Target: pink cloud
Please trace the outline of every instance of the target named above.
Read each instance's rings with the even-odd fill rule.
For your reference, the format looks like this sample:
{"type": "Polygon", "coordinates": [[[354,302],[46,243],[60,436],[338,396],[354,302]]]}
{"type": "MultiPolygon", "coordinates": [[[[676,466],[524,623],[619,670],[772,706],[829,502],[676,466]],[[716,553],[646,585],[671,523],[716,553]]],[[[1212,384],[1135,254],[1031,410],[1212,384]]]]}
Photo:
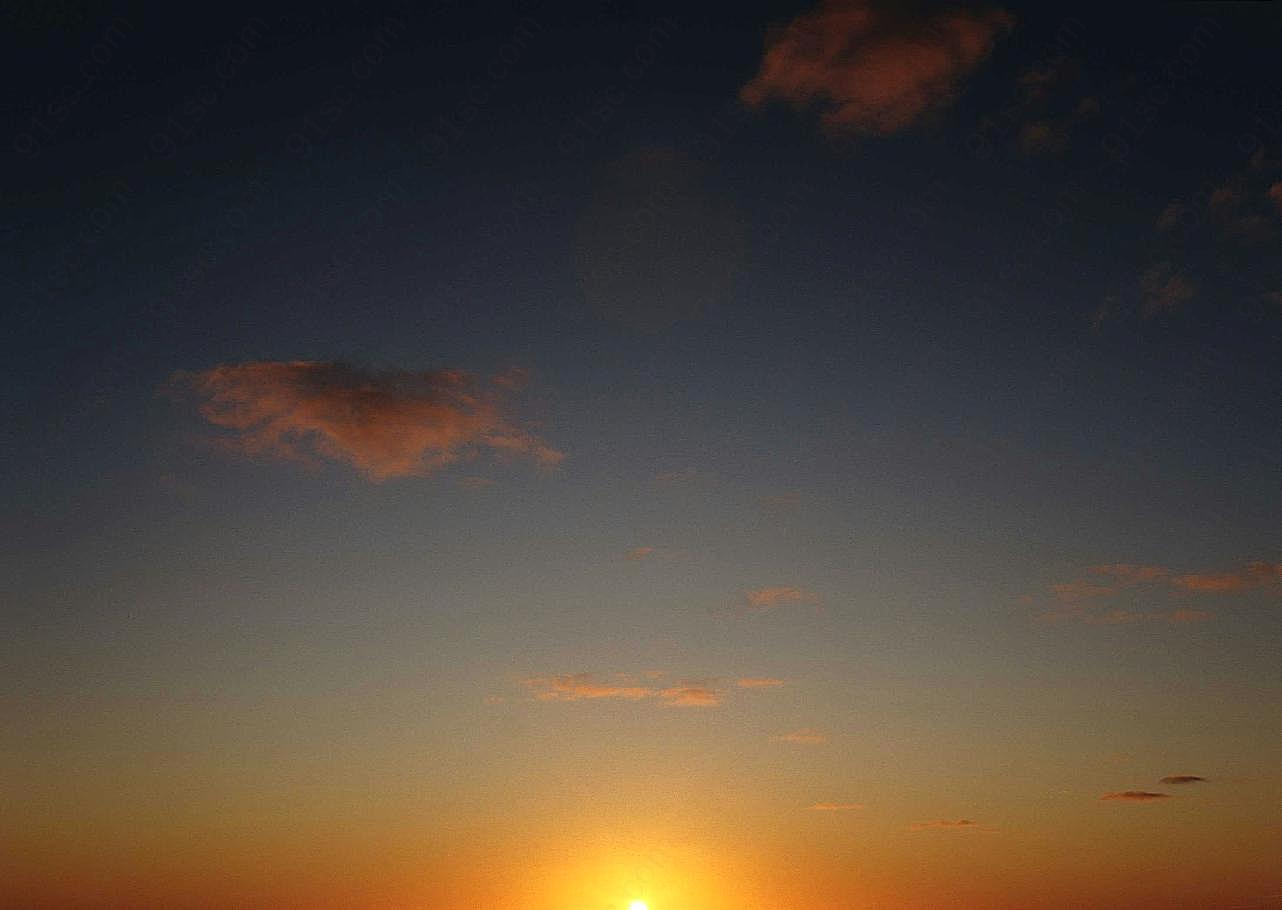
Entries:
{"type": "Polygon", "coordinates": [[[202,372],[174,374],[170,387],[196,397],[200,414],[210,423],[230,433],[222,441],[225,447],[246,456],[305,462],[321,459],[347,464],[373,481],[426,474],[486,451],[496,455],[528,457],[543,466],[554,466],[564,455],[515,422],[506,408],[513,382],[506,374],[484,385],[462,371],[367,370],[339,363],[310,361],[269,361],[222,365],[202,372]]]}
{"type": "Polygon", "coordinates": [[[952,100],[964,79],[987,57],[996,39],[1013,26],[1013,18],[1004,11],[955,8],[928,15],[915,15],[893,5],[854,0],[827,0],[770,36],[758,74],[741,89],[740,98],[752,108],[777,98],[799,109],[817,105],[824,125],[831,131],[886,135],[900,131],[952,100]]]}

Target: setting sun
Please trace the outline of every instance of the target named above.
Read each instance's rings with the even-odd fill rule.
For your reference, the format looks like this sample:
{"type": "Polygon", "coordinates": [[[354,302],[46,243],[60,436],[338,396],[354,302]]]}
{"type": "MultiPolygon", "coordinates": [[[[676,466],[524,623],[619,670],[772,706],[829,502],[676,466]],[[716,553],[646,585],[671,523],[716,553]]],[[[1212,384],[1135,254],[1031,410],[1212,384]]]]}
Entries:
{"type": "Polygon", "coordinates": [[[649,910],[648,904],[644,901],[640,900],[633,900],[629,905],[628,910],[649,910]]]}

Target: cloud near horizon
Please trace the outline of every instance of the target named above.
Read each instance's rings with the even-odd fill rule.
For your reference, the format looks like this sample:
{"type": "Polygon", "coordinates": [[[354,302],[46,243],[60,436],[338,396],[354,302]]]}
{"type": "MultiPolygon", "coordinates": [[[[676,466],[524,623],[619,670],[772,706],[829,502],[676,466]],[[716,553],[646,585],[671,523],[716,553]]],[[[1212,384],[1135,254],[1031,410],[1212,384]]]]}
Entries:
{"type": "MultiPolygon", "coordinates": [[[[659,688],[638,684],[622,673],[614,683],[599,680],[590,673],[580,673],[529,678],[522,683],[533,692],[536,700],[570,702],[606,699],[624,700],[633,702],[652,699],[671,707],[717,707],[722,703],[723,694],[707,681],[684,681],[677,685],[659,688]]],[[[654,673],[646,676],[654,679],[654,673]]]]}
{"type": "Polygon", "coordinates": [[[786,604],[817,604],[820,600],[819,595],[807,589],[793,586],[767,586],[762,588],[745,590],[742,595],[741,605],[751,611],[764,613],[786,604]]]}
{"type": "Polygon", "coordinates": [[[963,80],[988,56],[997,38],[1012,28],[1015,19],[1002,9],[946,9],[929,16],[914,15],[890,4],[855,0],[828,0],[770,34],[758,74],[740,90],[740,100],[753,109],[777,98],[798,109],[819,107],[822,123],[830,132],[887,135],[900,131],[953,100],[963,80]]]}
{"type": "Polygon", "coordinates": [[[555,466],[565,457],[512,419],[506,401],[523,380],[520,373],[505,373],[483,384],[461,370],[374,370],[325,361],[263,361],[221,365],[205,371],[175,373],[169,389],[195,397],[204,420],[231,433],[221,440],[225,448],[246,456],[307,463],[323,460],[347,464],[371,481],[430,474],[450,464],[487,452],[494,455],[527,457],[544,467],[555,466]]]}
{"type": "Polygon", "coordinates": [[[805,728],[773,736],[771,741],[787,743],[811,745],[826,743],[828,738],[826,733],[815,729],[805,728]]]}
{"type": "Polygon", "coordinates": [[[861,810],[866,807],[862,804],[854,803],[844,803],[820,802],[807,807],[811,811],[836,812],[861,810]]]}
{"type": "Polygon", "coordinates": [[[972,830],[993,832],[998,829],[982,825],[970,819],[946,820],[941,819],[932,821],[912,823],[909,827],[909,831],[916,832],[931,830],[972,830]]]}
{"type": "Polygon", "coordinates": [[[1205,611],[1181,607],[1169,612],[1140,612],[1117,610],[1089,613],[1081,605],[1111,597],[1133,589],[1160,588],[1171,591],[1203,595],[1243,593],[1270,588],[1282,588],[1282,563],[1253,561],[1236,570],[1224,572],[1201,572],[1178,574],[1165,567],[1124,563],[1095,565],[1086,568],[1087,577],[1049,585],[1049,591],[1055,599],[1066,606],[1066,610],[1051,614],[1055,618],[1075,618],[1098,624],[1117,624],[1145,619],[1157,619],[1179,624],[1199,622],[1210,617],[1205,611]]]}
{"type": "Polygon", "coordinates": [[[1208,778],[1194,775],[1170,775],[1160,779],[1159,783],[1170,785],[1183,785],[1203,782],[1207,782],[1208,778]]]}
{"type": "Polygon", "coordinates": [[[738,679],[736,685],[741,688],[755,689],[768,688],[775,688],[785,686],[788,682],[782,679],[769,677],[747,677],[738,679]]]}
{"type": "Polygon", "coordinates": [[[1143,802],[1148,802],[1170,798],[1169,794],[1159,792],[1133,791],[1123,791],[1103,794],[1099,799],[1106,801],[1143,802]]]}

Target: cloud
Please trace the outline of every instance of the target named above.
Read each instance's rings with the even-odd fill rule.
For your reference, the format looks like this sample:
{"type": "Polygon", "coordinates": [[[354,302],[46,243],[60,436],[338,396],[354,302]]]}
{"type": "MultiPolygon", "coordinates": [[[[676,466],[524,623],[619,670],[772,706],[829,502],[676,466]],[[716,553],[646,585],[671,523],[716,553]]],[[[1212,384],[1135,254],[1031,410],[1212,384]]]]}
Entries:
{"type": "Polygon", "coordinates": [[[635,561],[645,559],[657,552],[653,546],[640,546],[632,549],[626,554],[626,559],[635,561]]]}
{"type": "Polygon", "coordinates": [[[988,56],[996,39],[1013,27],[1013,18],[1005,11],[952,9],[915,17],[889,4],[852,0],[827,0],[769,36],[758,74],[740,90],[741,101],[754,109],[776,98],[798,109],[817,106],[824,126],[832,132],[887,135],[903,130],[934,110],[944,107],[956,94],[962,81],[988,56]]]}
{"type": "Polygon", "coordinates": [[[1183,202],[1176,200],[1171,202],[1165,207],[1156,220],[1156,226],[1159,231],[1168,231],[1173,229],[1181,223],[1185,216],[1187,209],[1183,202]]]}
{"type": "Polygon", "coordinates": [[[1175,309],[1192,299],[1196,293],[1196,287],[1186,276],[1184,271],[1169,261],[1163,261],[1147,269],[1140,277],[1140,291],[1143,302],[1144,314],[1150,316],[1175,309]]]}
{"type": "Polygon", "coordinates": [[[1183,785],[1203,782],[1207,782],[1207,778],[1194,775],[1170,775],[1160,779],[1159,783],[1170,785],[1183,785]]]}
{"type": "Polygon", "coordinates": [[[975,830],[991,832],[998,829],[982,825],[970,819],[948,820],[941,820],[914,823],[909,826],[909,830],[915,832],[930,830],[975,830]]]}
{"type": "Polygon", "coordinates": [[[721,704],[722,696],[719,692],[705,684],[691,683],[684,683],[680,685],[660,690],[657,694],[665,705],[676,707],[715,707],[721,704]]]}
{"type": "Polygon", "coordinates": [[[747,590],[742,593],[742,605],[752,611],[765,613],[785,604],[817,604],[821,598],[814,592],[800,587],[788,586],[769,586],[747,590]]]}
{"type": "Polygon", "coordinates": [[[808,728],[803,728],[772,737],[772,741],[786,743],[812,745],[826,743],[828,738],[824,732],[808,728]]]}
{"type": "Polygon", "coordinates": [[[654,479],[656,483],[663,485],[667,485],[683,483],[693,480],[698,476],[698,470],[692,467],[656,474],[654,479]]]}
{"type": "Polygon", "coordinates": [[[1078,603],[1082,601],[1106,596],[1116,593],[1116,588],[1110,585],[1101,584],[1080,580],[1070,582],[1053,584],[1051,589],[1056,598],[1065,603],[1078,603]]]}
{"type": "Polygon", "coordinates": [[[1254,590],[1282,583],[1282,563],[1271,563],[1255,560],[1236,572],[1186,574],[1175,578],[1174,583],[1185,590],[1198,593],[1237,593],[1254,590]]]}
{"type": "Polygon", "coordinates": [[[617,699],[637,701],[655,696],[656,690],[646,686],[613,684],[596,681],[590,673],[579,673],[527,679],[524,684],[535,691],[535,698],[541,701],[573,701],[603,699],[617,699]]]}
{"type": "Polygon", "coordinates": [[[221,441],[228,449],[250,457],[265,457],[308,463],[321,459],[347,464],[373,481],[426,474],[480,453],[528,457],[543,466],[555,466],[564,456],[514,421],[506,406],[514,380],[509,374],[484,383],[458,370],[368,370],[341,363],[314,361],[269,361],[221,365],[202,372],[174,374],[169,388],[195,397],[202,417],[230,434],[221,441]]]}
{"type": "Polygon", "coordinates": [[[1101,800],[1112,801],[1143,802],[1147,802],[1170,798],[1168,794],[1159,792],[1141,791],[1135,791],[1126,791],[1107,793],[1100,797],[1101,800]]]}
{"type": "MultiPolygon", "coordinates": [[[[652,699],[668,707],[718,707],[724,696],[711,683],[703,681],[684,681],[677,685],[661,688],[640,684],[625,674],[617,674],[615,683],[603,681],[588,673],[580,673],[529,678],[522,683],[533,691],[535,699],[542,701],[574,702],[588,700],[614,699],[635,702],[652,699]]],[[[651,672],[644,675],[651,680],[662,674],[651,672]]]]}
{"type": "Polygon", "coordinates": [[[774,509],[796,508],[800,503],[801,499],[800,493],[796,491],[786,491],[781,493],[761,496],[759,500],[762,506],[774,509]]]}
{"type": "Polygon", "coordinates": [[[1081,579],[1049,585],[1051,593],[1064,606],[1044,614],[1047,620],[1074,620],[1089,624],[1115,625],[1150,620],[1182,625],[1202,622],[1212,617],[1207,611],[1185,607],[1146,612],[1123,609],[1107,609],[1091,603],[1118,595],[1131,589],[1155,589],[1186,594],[1215,595],[1239,594],[1263,589],[1282,590],[1282,563],[1252,561],[1235,571],[1176,574],[1166,567],[1125,563],[1101,564],[1088,567],[1086,573],[1104,580],[1098,581],[1081,579]]]}
{"type": "Polygon", "coordinates": [[[1111,577],[1123,584],[1142,584],[1157,581],[1167,577],[1170,573],[1168,569],[1158,566],[1138,565],[1123,563],[1090,566],[1087,570],[1089,573],[1111,577]]]}
{"type": "Polygon", "coordinates": [[[776,678],[764,677],[745,677],[737,680],[736,685],[741,688],[754,689],[783,687],[787,684],[786,680],[776,678]]]}
{"type": "Polygon", "coordinates": [[[865,808],[863,804],[849,803],[820,802],[807,807],[811,811],[837,812],[861,810],[865,808]]]}

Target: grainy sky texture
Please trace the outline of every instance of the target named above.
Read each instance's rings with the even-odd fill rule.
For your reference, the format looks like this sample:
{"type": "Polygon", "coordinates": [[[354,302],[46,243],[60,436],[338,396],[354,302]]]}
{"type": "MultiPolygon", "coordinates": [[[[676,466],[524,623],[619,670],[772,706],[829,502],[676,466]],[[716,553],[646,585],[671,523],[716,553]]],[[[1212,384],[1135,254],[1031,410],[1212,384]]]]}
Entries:
{"type": "Polygon", "coordinates": [[[841,2],[466,4],[232,9],[17,3],[4,9],[3,358],[3,604],[0,627],[0,907],[567,910],[999,910],[1282,907],[1282,134],[1282,15],[1274,5],[1075,6],[841,2]]]}

